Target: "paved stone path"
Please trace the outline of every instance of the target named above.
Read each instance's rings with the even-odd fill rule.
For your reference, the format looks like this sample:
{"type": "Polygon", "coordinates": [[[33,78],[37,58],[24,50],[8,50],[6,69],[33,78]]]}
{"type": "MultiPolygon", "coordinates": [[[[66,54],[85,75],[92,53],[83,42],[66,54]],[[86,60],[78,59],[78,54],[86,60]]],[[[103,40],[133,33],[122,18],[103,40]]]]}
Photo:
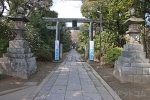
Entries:
{"type": "Polygon", "coordinates": [[[33,92],[34,93],[29,95],[31,96],[28,96],[27,100],[121,100],[115,93],[101,78],[86,62],[82,62],[82,60],[76,50],[72,49],[67,56],[65,60],[59,66],[57,70],[52,73],[51,74],[45,81],[45,82],[38,87],[38,89],[33,92]]]}

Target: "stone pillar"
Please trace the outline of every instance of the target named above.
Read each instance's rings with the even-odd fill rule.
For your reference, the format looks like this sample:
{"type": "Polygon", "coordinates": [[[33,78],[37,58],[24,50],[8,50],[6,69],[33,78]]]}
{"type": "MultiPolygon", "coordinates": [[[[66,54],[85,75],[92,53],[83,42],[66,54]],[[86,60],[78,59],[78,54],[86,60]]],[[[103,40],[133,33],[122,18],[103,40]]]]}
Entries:
{"type": "Polygon", "coordinates": [[[62,60],[63,56],[63,44],[60,44],[60,57],[62,60]]]}
{"type": "Polygon", "coordinates": [[[59,21],[57,21],[56,26],[56,40],[60,40],[58,39],[59,37],[59,21]]]}
{"type": "Polygon", "coordinates": [[[90,41],[93,41],[93,25],[92,27],[93,23],[94,22],[90,22],[89,31],[89,35],[90,41]]]}
{"type": "Polygon", "coordinates": [[[33,58],[33,53],[31,53],[31,48],[30,50],[28,42],[24,39],[22,35],[25,30],[24,27],[24,23],[30,21],[23,15],[24,9],[21,7],[20,6],[17,10],[18,15],[16,16],[12,16],[8,18],[16,23],[15,24],[13,28],[13,29],[17,34],[16,38],[13,40],[9,42],[9,48],[7,48],[7,53],[5,54],[3,54],[3,58],[0,58],[0,68],[4,74],[12,76],[19,77],[23,79],[27,79],[28,77],[29,76],[35,73],[37,68],[36,64],[36,60],[34,56],[33,58]]]}
{"type": "Polygon", "coordinates": [[[87,43],[84,47],[85,51],[84,58],[87,59],[88,59],[89,46],[87,43]]]}

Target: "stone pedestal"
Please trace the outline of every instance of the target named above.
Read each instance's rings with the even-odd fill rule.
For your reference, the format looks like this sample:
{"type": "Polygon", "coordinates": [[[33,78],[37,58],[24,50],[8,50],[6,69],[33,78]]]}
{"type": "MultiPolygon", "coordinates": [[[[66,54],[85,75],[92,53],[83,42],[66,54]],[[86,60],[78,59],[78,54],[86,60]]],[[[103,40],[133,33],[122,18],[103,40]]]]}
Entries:
{"type": "Polygon", "coordinates": [[[145,82],[150,82],[150,66],[149,59],[146,58],[146,53],[144,51],[143,45],[142,45],[138,43],[139,39],[138,33],[139,35],[140,31],[138,28],[138,24],[141,24],[145,22],[142,18],[136,18],[135,11],[134,7],[130,12],[132,17],[125,21],[125,24],[128,24],[129,26],[128,32],[127,30],[126,33],[129,34],[130,38],[130,39],[129,43],[124,45],[124,50],[121,55],[115,63],[114,72],[113,70],[113,75],[123,83],[128,82],[136,83],[145,82]]]}
{"type": "Polygon", "coordinates": [[[123,83],[128,82],[136,83],[143,82],[150,82],[150,66],[149,59],[146,59],[146,53],[144,52],[143,45],[136,43],[129,43],[124,45],[124,50],[121,55],[115,63],[114,72],[113,70],[113,75],[123,83]]]}
{"type": "Polygon", "coordinates": [[[2,70],[4,74],[12,76],[19,77],[23,79],[27,79],[28,77],[29,76],[36,72],[37,67],[36,64],[36,60],[34,56],[33,58],[33,53],[31,53],[31,49],[30,49],[27,41],[25,40],[13,40],[9,42],[9,48],[7,48],[7,53],[3,55],[3,58],[0,58],[0,70],[2,70]]]}

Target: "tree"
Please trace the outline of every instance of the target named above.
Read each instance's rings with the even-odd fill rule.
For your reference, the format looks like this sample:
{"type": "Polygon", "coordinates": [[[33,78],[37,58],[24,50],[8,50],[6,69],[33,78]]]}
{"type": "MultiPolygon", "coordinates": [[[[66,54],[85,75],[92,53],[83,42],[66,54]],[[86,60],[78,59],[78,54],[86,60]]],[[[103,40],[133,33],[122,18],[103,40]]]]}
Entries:
{"type": "Polygon", "coordinates": [[[2,54],[6,52],[8,45],[9,41],[13,39],[14,39],[15,35],[16,35],[15,32],[12,31],[9,25],[10,24],[6,24],[8,23],[6,19],[7,18],[3,18],[4,21],[0,21],[0,56],[1,58],[2,54]]]}
{"type": "Polygon", "coordinates": [[[64,52],[68,52],[70,49],[70,47],[72,43],[71,36],[69,31],[61,31],[60,35],[61,39],[60,37],[60,43],[64,44],[63,45],[63,50],[64,52]]]}
{"type": "MultiPolygon", "coordinates": [[[[123,24],[130,16],[130,10],[133,6],[136,10],[137,17],[141,17],[144,19],[146,18],[144,18],[146,11],[146,9],[150,8],[150,0],[128,0],[130,1],[124,0],[85,0],[87,1],[82,0],[82,4],[83,2],[81,9],[82,15],[87,18],[94,19],[99,19],[100,15],[98,11],[101,11],[103,16],[103,21],[102,26],[103,24],[102,41],[102,47],[103,53],[107,53],[106,52],[109,47],[115,48],[113,47],[123,47],[123,46],[126,42],[125,32],[128,30],[128,26],[127,26],[123,24]]],[[[99,47],[99,36],[100,32],[97,32],[97,34],[94,38],[95,44],[95,51],[96,53],[99,47]]],[[[145,39],[145,34],[142,33],[143,40],[143,44],[146,44],[145,39]]],[[[142,30],[145,28],[141,27],[139,28],[142,30]]],[[[96,26],[100,26],[98,23],[96,26]]],[[[83,41],[82,43],[84,43],[83,41]]],[[[146,48],[146,45],[145,46],[146,48]]]]}
{"type": "MultiPolygon", "coordinates": [[[[84,31],[80,31],[78,35],[78,44],[77,42],[78,46],[78,50],[82,52],[84,51],[84,46],[87,44],[89,44],[89,34],[88,30],[82,30],[84,31]]],[[[80,26],[81,27],[89,27],[89,24],[87,23],[85,23],[80,26]]]]}
{"type": "Polygon", "coordinates": [[[117,43],[117,46],[122,47],[124,45],[125,41],[124,34],[125,36],[125,31],[127,31],[127,26],[123,25],[124,21],[128,19],[130,15],[129,9],[132,7],[135,7],[137,11],[137,17],[141,17],[144,18],[145,12],[146,10],[150,5],[148,2],[149,2],[149,0],[145,0],[145,2],[142,0],[128,0],[130,1],[122,0],[105,0],[89,1],[91,0],[83,2],[81,9],[82,15],[87,18],[95,19],[99,19],[99,13],[97,12],[98,10],[99,12],[100,8],[103,15],[103,24],[104,30],[106,29],[110,31],[109,33],[114,33],[118,36],[115,40],[114,43],[117,43]]]}

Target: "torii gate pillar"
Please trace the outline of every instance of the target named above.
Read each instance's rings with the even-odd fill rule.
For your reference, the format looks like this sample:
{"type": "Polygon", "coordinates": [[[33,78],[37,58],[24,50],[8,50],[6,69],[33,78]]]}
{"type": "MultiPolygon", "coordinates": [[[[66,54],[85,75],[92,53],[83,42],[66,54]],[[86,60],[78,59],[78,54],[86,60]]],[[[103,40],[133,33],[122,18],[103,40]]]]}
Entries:
{"type": "Polygon", "coordinates": [[[94,59],[94,47],[93,34],[93,22],[90,22],[89,31],[89,61],[93,61],[94,59]]]}
{"type": "Polygon", "coordinates": [[[56,34],[55,47],[55,61],[58,61],[59,59],[59,38],[58,40],[59,33],[59,21],[57,21],[56,28],[56,34]]]}

